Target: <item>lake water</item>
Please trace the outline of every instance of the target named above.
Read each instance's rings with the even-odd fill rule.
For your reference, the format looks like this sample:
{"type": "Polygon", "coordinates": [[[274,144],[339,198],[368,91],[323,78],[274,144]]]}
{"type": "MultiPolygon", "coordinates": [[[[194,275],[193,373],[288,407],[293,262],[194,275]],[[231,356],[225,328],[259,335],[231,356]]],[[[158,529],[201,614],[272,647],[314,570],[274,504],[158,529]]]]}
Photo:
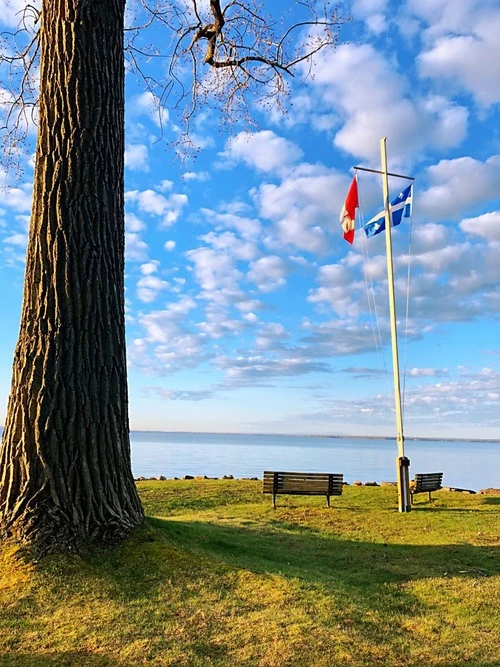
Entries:
{"type": "MultiPolygon", "coordinates": [[[[297,471],[343,473],[345,481],[351,483],[356,480],[367,482],[395,481],[397,449],[395,440],[387,439],[311,437],[278,435],[259,435],[147,432],[131,432],[132,469],[135,477],[202,475],[217,477],[230,474],[237,478],[250,477],[261,478],[264,470],[293,470],[297,471]]],[[[444,472],[443,485],[477,490],[489,487],[500,488],[500,442],[427,440],[405,440],[405,453],[411,460],[410,477],[416,472],[444,472]]]]}

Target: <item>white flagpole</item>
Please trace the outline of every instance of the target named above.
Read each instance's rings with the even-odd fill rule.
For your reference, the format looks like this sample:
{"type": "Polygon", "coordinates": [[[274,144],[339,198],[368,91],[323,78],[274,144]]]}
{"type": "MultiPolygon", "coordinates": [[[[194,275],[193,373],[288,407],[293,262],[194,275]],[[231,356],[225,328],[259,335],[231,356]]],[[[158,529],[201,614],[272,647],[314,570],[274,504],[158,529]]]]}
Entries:
{"type": "Polygon", "coordinates": [[[385,216],[385,229],[389,298],[390,319],[395,398],[398,454],[397,466],[398,499],[400,512],[410,512],[411,506],[409,488],[409,459],[405,457],[400,384],[398,349],[397,338],[396,313],[392,247],[391,224],[386,147],[386,137],[380,141],[383,182],[383,192],[385,216]]]}

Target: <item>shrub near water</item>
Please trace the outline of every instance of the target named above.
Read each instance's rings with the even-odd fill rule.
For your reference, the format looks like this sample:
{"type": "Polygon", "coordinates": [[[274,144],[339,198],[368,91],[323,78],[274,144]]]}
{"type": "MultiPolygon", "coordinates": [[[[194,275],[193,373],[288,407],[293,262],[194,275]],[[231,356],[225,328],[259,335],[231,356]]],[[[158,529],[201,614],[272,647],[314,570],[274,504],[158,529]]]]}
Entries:
{"type": "Polygon", "coordinates": [[[411,514],[398,514],[394,488],[345,488],[343,497],[333,499],[331,511],[324,507],[324,499],[280,496],[275,512],[269,496],[262,496],[260,482],[198,480],[139,483],[139,489],[149,521],[120,547],[73,556],[53,556],[35,564],[11,543],[0,547],[0,665],[263,665],[425,665],[494,667],[500,664],[498,629],[500,625],[500,497],[437,492],[433,504],[420,495],[411,514]]]}

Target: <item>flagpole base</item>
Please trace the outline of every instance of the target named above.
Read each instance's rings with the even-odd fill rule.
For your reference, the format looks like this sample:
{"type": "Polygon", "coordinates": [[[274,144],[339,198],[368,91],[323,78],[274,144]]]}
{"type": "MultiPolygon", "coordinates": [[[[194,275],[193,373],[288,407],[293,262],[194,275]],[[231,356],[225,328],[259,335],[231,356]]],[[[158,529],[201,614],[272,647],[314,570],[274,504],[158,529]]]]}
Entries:
{"type": "Polygon", "coordinates": [[[403,456],[397,458],[397,473],[398,495],[399,512],[411,512],[410,478],[410,461],[407,457],[403,456]]]}

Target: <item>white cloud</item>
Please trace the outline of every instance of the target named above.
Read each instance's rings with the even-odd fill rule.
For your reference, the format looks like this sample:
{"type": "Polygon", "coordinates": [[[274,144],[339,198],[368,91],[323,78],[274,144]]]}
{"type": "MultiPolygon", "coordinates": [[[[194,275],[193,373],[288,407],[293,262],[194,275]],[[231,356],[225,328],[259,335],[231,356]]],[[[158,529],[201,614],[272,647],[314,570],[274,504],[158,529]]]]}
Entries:
{"type": "Polygon", "coordinates": [[[280,184],[265,183],[256,190],[254,196],[260,215],[275,222],[275,232],[282,248],[291,245],[301,250],[316,253],[327,252],[329,245],[327,231],[334,223],[337,227],[338,216],[348,187],[348,180],[343,176],[330,172],[323,167],[303,164],[290,172],[280,184]]]}
{"type": "Polygon", "coordinates": [[[149,171],[149,151],[147,146],[143,144],[130,144],[126,146],[125,155],[125,167],[126,167],[132,170],[141,171],[149,171]]]}
{"type": "Polygon", "coordinates": [[[161,105],[159,98],[149,91],[147,91],[136,96],[132,97],[127,100],[127,114],[130,119],[142,116],[147,116],[157,127],[162,127],[169,121],[169,114],[167,109],[161,105]]]}
{"type": "Polygon", "coordinates": [[[270,292],[284,286],[286,282],[285,277],[289,270],[284,260],[281,257],[275,256],[267,256],[250,263],[247,275],[247,279],[255,283],[260,291],[265,293],[270,292]]]}
{"type": "MultiPolygon", "coordinates": [[[[307,345],[310,354],[319,357],[331,357],[346,356],[359,353],[373,352],[376,346],[373,328],[368,324],[344,318],[316,323],[306,319],[303,323],[303,328],[306,334],[302,340],[303,344],[307,345]]],[[[385,342],[389,342],[389,326],[384,322],[380,322],[380,335],[385,342]]]]}
{"type": "Polygon", "coordinates": [[[156,192],[150,189],[143,191],[130,191],[126,192],[125,197],[126,202],[133,202],[138,204],[139,209],[147,213],[159,216],[164,214],[169,207],[168,199],[163,195],[156,192]]]}
{"type": "Polygon", "coordinates": [[[429,383],[410,389],[406,391],[405,404],[413,419],[417,421],[422,420],[450,418],[459,423],[476,422],[480,413],[497,408],[500,391],[500,373],[494,372],[485,373],[481,372],[459,377],[454,371],[452,379],[445,382],[429,383]]]}
{"type": "Polygon", "coordinates": [[[259,330],[255,343],[258,349],[267,349],[271,348],[274,350],[289,337],[284,327],[281,323],[268,323],[259,330]]]}
{"type": "Polygon", "coordinates": [[[288,168],[303,156],[302,150],[290,141],[279,136],[269,129],[254,133],[241,132],[227,141],[225,150],[221,155],[232,161],[241,161],[250,166],[265,172],[278,172],[288,168]]]}
{"type": "Polygon", "coordinates": [[[158,188],[161,192],[165,192],[173,190],[174,182],[168,179],[165,179],[160,182],[158,188]]]}
{"type": "Polygon", "coordinates": [[[198,328],[211,339],[219,339],[227,337],[240,337],[248,322],[227,317],[223,311],[207,312],[207,319],[204,321],[197,324],[198,328]]]}
{"type": "Polygon", "coordinates": [[[254,313],[253,312],[249,312],[244,315],[243,314],[243,319],[247,322],[254,324],[259,320],[258,316],[254,313]]]}
{"type": "Polygon", "coordinates": [[[15,233],[3,239],[4,243],[21,247],[26,248],[28,240],[28,233],[15,233]]]}
{"type": "Polygon", "coordinates": [[[498,34],[500,30],[500,19],[495,29],[495,39],[488,42],[473,36],[456,36],[439,40],[434,48],[420,56],[419,63],[421,75],[431,78],[441,78],[455,80],[472,93],[480,104],[489,105],[500,101],[500,93],[496,76],[500,63],[500,45],[498,39],[498,34]]]}
{"type": "Polygon", "coordinates": [[[2,196],[2,205],[17,212],[23,213],[25,212],[29,213],[31,211],[32,199],[32,183],[26,183],[18,187],[11,187],[6,189],[5,195],[2,196]]]}
{"type": "Polygon", "coordinates": [[[406,372],[410,377],[441,377],[449,374],[448,369],[428,368],[419,368],[415,367],[406,372]]]}
{"type": "Polygon", "coordinates": [[[150,303],[155,300],[159,296],[160,292],[168,288],[170,284],[156,276],[149,274],[147,274],[137,281],[137,296],[139,300],[145,303],[150,303]]]}
{"type": "Polygon", "coordinates": [[[418,254],[441,249],[449,243],[450,231],[446,226],[433,223],[423,223],[414,226],[412,233],[412,250],[413,254],[418,254]]]}
{"type": "Polygon", "coordinates": [[[236,285],[243,275],[235,268],[233,258],[226,254],[218,252],[210,248],[202,247],[187,252],[186,255],[195,264],[195,274],[203,290],[210,292],[217,290],[224,289],[233,292],[236,285]]]}
{"type": "Polygon", "coordinates": [[[148,251],[148,247],[138,233],[128,232],[125,235],[125,256],[127,261],[143,261],[147,259],[148,251]]]}
{"type": "Polygon", "coordinates": [[[245,298],[240,301],[236,304],[237,307],[240,311],[248,314],[255,310],[262,310],[263,306],[262,302],[256,299],[245,298]]]}
{"type": "Polygon", "coordinates": [[[352,7],[352,13],[355,20],[363,19],[369,31],[377,35],[383,33],[388,27],[388,23],[385,14],[387,10],[387,0],[354,0],[352,7]]]}
{"type": "Polygon", "coordinates": [[[139,210],[150,215],[160,217],[161,219],[161,227],[168,227],[175,223],[179,217],[183,209],[188,203],[187,195],[174,193],[166,196],[151,189],[142,191],[136,190],[129,191],[125,193],[125,202],[130,205],[135,203],[139,210]]]}
{"type": "MultiPolygon", "coordinates": [[[[0,3],[1,15],[0,22],[4,25],[13,28],[18,28],[23,23],[23,19],[25,19],[28,25],[32,25],[34,16],[33,12],[29,11],[25,12],[27,5],[26,0],[3,0],[0,3]]],[[[38,9],[40,8],[40,0],[35,0],[29,4],[38,9]]]]}
{"type": "Polygon", "coordinates": [[[217,366],[226,371],[228,383],[233,386],[244,386],[253,385],[257,382],[275,377],[295,377],[304,375],[314,372],[330,372],[331,370],[327,363],[309,358],[300,350],[288,350],[286,354],[274,358],[260,354],[243,355],[234,357],[219,356],[216,360],[217,366]]]}
{"type": "Polygon", "coordinates": [[[174,250],[176,246],[176,242],[172,240],[169,240],[165,242],[164,246],[165,250],[170,251],[174,250]]]}
{"type": "Polygon", "coordinates": [[[160,265],[158,260],[152,260],[140,265],[139,270],[144,276],[137,281],[137,295],[138,299],[145,303],[150,303],[156,299],[163,290],[170,288],[170,284],[154,274],[157,274],[160,265]]]}
{"type": "Polygon", "coordinates": [[[414,14],[421,20],[426,28],[422,35],[426,48],[418,58],[418,64],[421,75],[435,80],[439,83],[447,80],[471,93],[479,105],[487,106],[500,102],[500,90],[497,82],[500,63],[500,44],[498,37],[500,30],[500,9],[497,2],[489,0],[456,0],[452,3],[442,0],[436,0],[432,2],[411,2],[409,5],[414,14]]]}
{"type": "Polygon", "coordinates": [[[125,225],[128,232],[134,233],[145,230],[145,225],[143,221],[134,214],[126,210],[125,215],[125,225]]]}
{"type": "Polygon", "coordinates": [[[408,13],[422,22],[420,29],[424,32],[423,37],[426,42],[430,42],[442,35],[452,32],[456,34],[462,34],[468,29],[473,15],[479,11],[481,7],[492,5],[492,0],[454,0],[453,4],[445,0],[407,0],[406,7],[408,13]]]}
{"type": "Polygon", "coordinates": [[[193,181],[204,182],[210,179],[210,175],[207,171],[195,172],[191,171],[189,172],[185,172],[182,176],[183,179],[187,181],[193,181]]]}
{"type": "Polygon", "coordinates": [[[186,316],[189,312],[196,308],[196,303],[191,297],[183,296],[178,301],[170,303],[166,309],[159,311],[153,311],[140,317],[140,321],[146,332],[145,338],[147,342],[154,343],[168,343],[173,339],[186,334],[178,327],[185,322],[186,316]]]}
{"type": "Polygon", "coordinates": [[[328,304],[332,311],[341,317],[350,318],[357,318],[367,307],[364,281],[360,280],[358,274],[343,264],[321,266],[318,272],[318,280],[320,287],[309,290],[308,302],[316,304],[328,304]]]}
{"type": "Polygon", "coordinates": [[[253,242],[239,239],[234,233],[228,231],[220,234],[212,232],[201,237],[204,242],[211,246],[216,250],[227,253],[236,259],[248,261],[252,260],[256,255],[258,251],[257,245],[253,242]]]}
{"type": "Polygon", "coordinates": [[[418,197],[418,213],[433,220],[452,219],[462,215],[475,205],[484,203],[491,199],[498,197],[498,184],[500,180],[500,155],[494,155],[484,162],[470,157],[463,157],[450,160],[443,160],[427,169],[427,179],[430,184],[429,188],[418,197]]]}
{"type": "Polygon", "coordinates": [[[500,211],[495,211],[472,218],[464,219],[460,224],[460,228],[465,232],[472,235],[479,236],[489,241],[500,242],[500,211]]]}
{"type": "Polygon", "coordinates": [[[427,148],[440,149],[458,145],[465,136],[468,122],[468,110],[439,96],[423,97],[415,94],[404,72],[399,72],[394,60],[381,54],[368,44],[343,44],[334,52],[320,52],[315,70],[314,82],[324,106],[339,110],[341,117],[341,126],[335,135],[334,142],[337,147],[351,154],[378,164],[380,137],[387,136],[390,147],[392,164],[404,164],[413,161],[427,148]]]}
{"type": "Polygon", "coordinates": [[[201,212],[210,223],[218,230],[234,229],[241,234],[244,239],[252,239],[258,236],[261,230],[261,224],[259,220],[255,218],[251,218],[240,215],[236,212],[218,212],[202,207],[201,212]]]}
{"type": "Polygon", "coordinates": [[[157,272],[158,270],[159,264],[158,260],[153,260],[141,265],[139,268],[142,274],[145,275],[150,275],[157,272]]]}
{"type": "Polygon", "coordinates": [[[434,274],[445,272],[452,275],[459,275],[465,266],[469,264],[468,260],[472,251],[470,244],[462,243],[464,244],[458,244],[438,247],[430,249],[425,252],[413,252],[412,260],[414,264],[423,267],[434,274]]]}

